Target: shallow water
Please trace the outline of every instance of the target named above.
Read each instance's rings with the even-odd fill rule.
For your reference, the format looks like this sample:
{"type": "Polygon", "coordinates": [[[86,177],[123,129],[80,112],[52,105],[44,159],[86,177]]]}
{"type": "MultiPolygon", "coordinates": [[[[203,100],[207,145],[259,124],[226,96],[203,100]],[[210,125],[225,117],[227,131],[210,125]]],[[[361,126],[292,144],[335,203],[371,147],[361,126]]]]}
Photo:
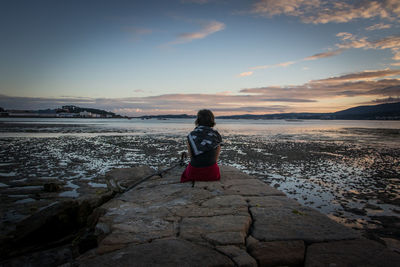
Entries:
{"type": "MultiPolygon", "coordinates": [[[[217,120],[217,128],[223,137],[224,141],[220,158],[221,164],[231,165],[260,178],[303,204],[317,209],[342,223],[359,228],[374,228],[381,224],[374,216],[392,216],[400,218],[400,121],[329,121],[313,120],[289,122],[282,120],[217,120]]],[[[64,190],[59,197],[79,197],[79,183],[88,180],[88,185],[95,188],[102,188],[106,185],[97,179],[113,168],[128,167],[138,165],[149,165],[155,169],[166,167],[176,162],[180,153],[186,150],[185,136],[193,127],[193,120],[187,119],[161,120],[117,119],[0,119],[0,190],[17,204],[21,204],[39,200],[33,195],[25,195],[21,193],[27,186],[34,186],[39,181],[55,179],[65,181],[64,190]]]]}

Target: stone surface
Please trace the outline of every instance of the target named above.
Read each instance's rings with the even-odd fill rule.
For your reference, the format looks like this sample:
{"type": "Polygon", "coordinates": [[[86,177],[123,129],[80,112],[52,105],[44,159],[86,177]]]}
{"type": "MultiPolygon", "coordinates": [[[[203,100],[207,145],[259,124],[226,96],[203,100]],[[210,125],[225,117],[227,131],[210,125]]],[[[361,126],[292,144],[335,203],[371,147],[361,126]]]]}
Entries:
{"type": "Polygon", "coordinates": [[[384,242],[387,248],[390,250],[395,252],[400,253],[400,241],[396,239],[390,238],[381,238],[384,242]]]}
{"type": "Polygon", "coordinates": [[[56,179],[29,179],[14,186],[5,188],[5,194],[1,196],[1,204],[4,212],[0,212],[0,260],[28,253],[42,247],[46,248],[47,244],[57,242],[66,238],[73,239],[79,228],[86,227],[88,217],[93,209],[107,201],[115,195],[114,191],[107,188],[106,181],[112,179],[119,190],[156,171],[146,166],[138,166],[130,169],[115,169],[106,174],[107,179],[101,176],[91,179],[60,180],[56,179]],[[8,194],[26,196],[17,202],[12,198],[5,198],[8,194]]]}
{"type": "Polygon", "coordinates": [[[281,192],[274,188],[269,186],[266,184],[261,185],[245,184],[241,184],[239,185],[233,185],[228,187],[225,192],[227,194],[235,194],[245,196],[268,196],[277,195],[284,196],[284,193],[281,192]]]}
{"type": "Polygon", "coordinates": [[[96,266],[94,267],[103,266],[200,266],[234,266],[234,263],[226,256],[211,248],[200,246],[184,240],[178,239],[160,239],[152,242],[136,245],[131,245],[122,249],[101,256],[87,257],[88,258],[82,257],[79,262],[81,266],[96,266]]]}
{"type": "Polygon", "coordinates": [[[105,176],[109,189],[117,192],[121,192],[139,180],[152,174],[156,172],[148,166],[138,166],[131,168],[117,168],[112,170],[108,172],[105,176]]]}
{"type": "Polygon", "coordinates": [[[275,208],[284,207],[290,207],[294,209],[301,207],[299,203],[292,199],[288,198],[285,196],[266,196],[262,197],[245,197],[248,202],[250,207],[277,207],[275,208]]]}
{"type": "Polygon", "coordinates": [[[291,265],[303,262],[304,252],[304,242],[320,242],[330,240],[340,240],[359,237],[354,231],[338,224],[314,210],[302,206],[295,201],[288,198],[281,192],[254,178],[231,167],[221,166],[221,180],[216,182],[196,182],[193,188],[191,183],[179,183],[180,175],[184,169],[178,167],[161,176],[155,176],[108,202],[97,209],[98,219],[95,231],[98,241],[98,247],[79,258],[77,262],[84,266],[94,266],[100,263],[104,266],[111,265],[113,261],[123,266],[131,265],[200,266],[257,266],[256,257],[261,265],[279,264],[291,265]],[[247,251],[252,252],[253,258],[247,251]]]}
{"type": "Polygon", "coordinates": [[[303,241],[275,241],[273,242],[260,242],[250,245],[248,248],[250,255],[255,258],[260,266],[302,266],[304,261],[305,246],[303,241]]]}
{"type": "Polygon", "coordinates": [[[188,205],[184,207],[172,207],[170,210],[174,215],[182,217],[206,217],[222,215],[239,215],[246,216],[249,214],[247,205],[242,207],[243,206],[237,207],[232,206],[230,207],[221,207],[217,208],[213,207],[206,207],[195,205],[188,205]]]}
{"type": "Polygon", "coordinates": [[[330,266],[374,266],[391,267],[400,266],[400,254],[391,251],[375,241],[363,239],[361,240],[352,240],[313,244],[307,248],[305,266],[309,267],[330,266]]]}
{"type": "Polygon", "coordinates": [[[219,232],[207,234],[204,235],[204,238],[208,241],[213,244],[220,245],[243,245],[244,247],[246,234],[244,231],[240,232],[234,231],[236,232],[219,232]]]}
{"type": "Polygon", "coordinates": [[[200,206],[207,207],[214,207],[212,208],[219,207],[225,207],[238,206],[247,207],[247,203],[243,197],[239,195],[230,195],[226,196],[218,196],[203,202],[200,206]]]}
{"type": "Polygon", "coordinates": [[[328,217],[310,208],[301,206],[296,206],[275,205],[268,207],[258,206],[250,208],[254,221],[252,235],[257,239],[261,241],[297,240],[303,240],[307,242],[319,242],[335,240],[352,239],[357,238],[361,235],[351,229],[341,225],[328,218],[328,217]]]}
{"type": "Polygon", "coordinates": [[[51,249],[38,252],[29,253],[22,256],[10,259],[6,261],[0,262],[0,266],[9,267],[32,266],[57,266],[62,264],[73,259],[73,253],[69,245],[64,247],[51,249]]]}
{"type": "MultiPolygon", "coordinates": [[[[221,216],[206,217],[192,218],[184,218],[181,223],[180,228],[180,237],[188,240],[201,241],[208,234],[214,233],[214,235],[211,235],[217,243],[224,243],[228,240],[237,240],[237,237],[232,238],[232,234],[223,234],[215,235],[215,233],[236,232],[245,236],[249,227],[251,223],[251,216],[241,216],[223,215],[221,216]]],[[[241,243],[245,244],[244,243],[244,238],[242,238],[241,243]]]]}
{"type": "Polygon", "coordinates": [[[257,263],[255,259],[248,254],[245,250],[238,248],[240,247],[229,245],[231,246],[217,246],[216,249],[225,255],[232,259],[235,264],[240,267],[256,267],[257,263]]]}
{"type": "Polygon", "coordinates": [[[259,243],[259,241],[252,236],[250,235],[249,234],[246,238],[246,244],[247,248],[251,248],[249,247],[255,245],[259,243]]]}

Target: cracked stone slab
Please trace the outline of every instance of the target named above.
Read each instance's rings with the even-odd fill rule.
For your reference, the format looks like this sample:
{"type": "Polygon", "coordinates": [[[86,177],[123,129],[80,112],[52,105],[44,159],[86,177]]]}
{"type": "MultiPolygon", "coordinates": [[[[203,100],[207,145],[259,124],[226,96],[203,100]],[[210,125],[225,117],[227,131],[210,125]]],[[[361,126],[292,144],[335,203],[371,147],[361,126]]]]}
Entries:
{"type": "Polygon", "coordinates": [[[390,251],[384,246],[374,241],[365,239],[358,240],[338,241],[334,242],[313,244],[307,248],[305,265],[306,267],[333,266],[374,266],[391,267],[400,266],[400,254],[390,251]]]}
{"type": "Polygon", "coordinates": [[[138,166],[131,168],[116,168],[111,170],[105,175],[108,186],[110,189],[118,192],[132,185],[136,182],[145,177],[154,173],[154,170],[147,166],[138,166]]]}
{"type": "Polygon", "coordinates": [[[351,229],[337,223],[317,211],[307,207],[299,206],[294,209],[293,207],[279,206],[272,206],[270,207],[250,207],[254,222],[252,234],[255,238],[261,241],[299,240],[303,240],[310,243],[336,240],[353,239],[361,237],[358,233],[351,229]]]}
{"type": "Polygon", "coordinates": [[[181,266],[185,267],[198,266],[234,266],[234,263],[226,256],[210,248],[197,245],[187,241],[179,239],[160,239],[149,243],[134,245],[130,245],[121,249],[103,255],[92,257],[89,256],[80,258],[80,265],[89,267],[108,266],[114,267],[115,266],[181,266]]]}
{"type": "Polygon", "coordinates": [[[175,236],[176,232],[176,226],[173,222],[160,219],[156,218],[146,217],[138,217],[137,219],[125,221],[124,223],[112,224],[111,233],[101,240],[98,246],[98,253],[101,254],[117,249],[119,249],[131,243],[136,244],[145,243],[155,239],[166,237],[170,237],[175,236]]]}
{"type": "Polygon", "coordinates": [[[295,209],[302,207],[298,202],[285,196],[266,196],[262,197],[246,197],[246,201],[247,200],[250,207],[289,207],[295,209]]]}
{"type": "MultiPolygon", "coordinates": [[[[153,266],[231,266],[257,266],[255,260],[243,248],[250,250],[253,246],[259,246],[260,252],[268,243],[272,251],[278,243],[265,241],[285,241],[282,251],[291,245],[291,241],[302,240],[309,243],[358,238],[358,234],[312,209],[304,207],[295,201],[288,198],[281,192],[259,180],[234,168],[221,166],[221,181],[213,182],[197,182],[193,188],[190,183],[181,184],[179,181],[183,168],[177,168],[162,176],[155,176],[103,205],[97,211],[99,219],[95,229],[100,244],[97,249],[85,254],[78,261],[83,266],[99,265],[104,266],[115,264],[126,266],[145,264],[153,266]],[[194,252],[199,249],[199,255],[194,252]]],[[[258,256],[260,263],[262,256],[258,256]]]]}
{"type": "Polygon", "coordinates": [[[242,232],[219,232],[215,233],[212,233],[204,235],[204,238],[209,242],[216,245],[240,245],[244,246],[246,234],[242,232]]]}
{"type": "Polygon", "coordinates": [[[206,207],[195,205],[187,205],[189,206],[179,207],[171,207],[170,210],[174,215],[182,217],[207,217],[223,215],[236,215],[247,216],[249,215],[247,206],[243,206],[221,207],[217,208],[213,207],[206,207]]]}
{"type": "Polygon", "coordinates": [[[245,179],[239,177],[232,179],[233,178],[228,179],[222,183],[225,187],[228,187],[234,185],[240,185],[259,186],[264,186],[267,184],[262,181],[253,177],[245,179]]]}
{"type": "Polygon", "coordinates": [[[228,195],[226,196],[218,196],[207,200],[202,203],[201,205],[205,207],[211,207],[215,208],[220,207],[238,206],[247,207],[247,203],[245,199],[242,196],[238,195],[228,195]]]}
{"type": "Polygon", "coordinates": [[[119,197],[118,199],[128,202],[140,203],[144,206],[149,205],[158,205],[168,207],[179,205],[186,205],[197,202],[201,202],[215,196],[219,193],[213,193],[207,190],[199,188],[193,188],[187,184],[181,184],[177,184],[159,185],[155,187],[137,189],[135,188],[119,197]]]}
{"type": "MultiPolygon", "coordinates": [[[[218,193],[223,193],[224,189],[224,185],[220,182],[212,182],[200,181],[196,181],[194,185],[194,188],[199,188],[207,190],[215,194],[218,193]]],[[[190,185],[191,187],[191,183],[186,183],[188,187],[190,185]]]]}
{"type": "Polygon", "coordinates": [[[301,239],[296,241],[283,241],[263,242],[259,242],[255,243],[248,247],[249,252],[251,256],[255,258],[260,266],[302,266],[304,261],[305,248],[305,244],[301,239]]]}
{"type": "Polygon", "coordinates": [[[236,232],[246,234],[251,223],[251,216],[243,216],[223,215],[221,216],[206,217],[190,218],[183,218],[180,225],[180,237],[185,239],[192,240],[196,240],[200,241],[205,239],[202,237],[210,233],[227,232],[236,232]]]}
{"type": "Polygon", "coordinates": [[[174,184],[179,184],[180,182],[180,176],[184,170],[186,168],[182,167],[179,166],[167,172],[162,174],[162,177],[158,176],[159,175],[155,176],[144,183],[137,187],[141,187],[145,183],[145,187],[149,187],[161,185],[174,184]]]}
{"type": "Polygon", "coordinates": [[[256,260],[247,253],[246,250],[240,249],[239,247],[230,245],[228,246],[217,246],[216,249],[233,260],[237,266],[242,267],[256,267],[258,266],[256,260]]]}
{"type": "Polygon", "coordinates": [[[246,196],[284,196],[286,195],[282,192],[264,183],[258,185],[247,184],[235,185],[230,186],[226,191],[225,189],[225,194],[230,194],[246,196]]]}

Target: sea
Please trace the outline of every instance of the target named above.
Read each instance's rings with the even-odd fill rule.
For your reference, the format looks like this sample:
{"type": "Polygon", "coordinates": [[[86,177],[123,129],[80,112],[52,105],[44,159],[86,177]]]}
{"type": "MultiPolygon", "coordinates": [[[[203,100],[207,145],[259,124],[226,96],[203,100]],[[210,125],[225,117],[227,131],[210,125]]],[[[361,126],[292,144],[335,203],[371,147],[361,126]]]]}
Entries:
{"type": "MultiPolygon", "coordinates": [[[[266,182],[302,204],[316,209],[337,221],[354,228],[372,229],[381,227],[384,223],[382,218],[393,218],[400,222],[400,121],[358,120],[273,120],[217,119],[215,129],[219,131],[224,140],[218,164],[233,166],[266,182]]],[[[0,118],[0,191],[21,186],[29,186],[37,180],[50,179],[57,179],[64,182],[68,190],[60,193],[60,197],[79,198],[79,181],[87,181],[90,186],[102,188],[107,186],[99,181],[110,169],[147,165],[156,170],[166,168],[177,162],[181,153],[186,151],[186,136],[194,127],[194,119],[88,119],[66,118],[0,118]]],[[[20,195],[15,195],[15,201],[21,203],[27,201],[20,195]]],[[[26,198],[34,201],[34,196],[26,198]]]]}

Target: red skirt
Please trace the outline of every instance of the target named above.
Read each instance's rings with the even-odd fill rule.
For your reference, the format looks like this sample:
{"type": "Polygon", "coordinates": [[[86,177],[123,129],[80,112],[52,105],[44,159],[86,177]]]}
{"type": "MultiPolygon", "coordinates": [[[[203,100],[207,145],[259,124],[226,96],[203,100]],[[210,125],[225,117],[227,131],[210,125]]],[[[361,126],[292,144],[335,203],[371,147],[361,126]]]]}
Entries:
{"type": "Polygon", "coordinates": [[[220,180],[220,171],[218,166],[216,162],[214,165],[213,165],[206,167],[202,167],[200,168],[191,166],[190,162],[183,173],[182,173],[180,182],[182,183],[190,181],[216,181],[220,180]]]}

